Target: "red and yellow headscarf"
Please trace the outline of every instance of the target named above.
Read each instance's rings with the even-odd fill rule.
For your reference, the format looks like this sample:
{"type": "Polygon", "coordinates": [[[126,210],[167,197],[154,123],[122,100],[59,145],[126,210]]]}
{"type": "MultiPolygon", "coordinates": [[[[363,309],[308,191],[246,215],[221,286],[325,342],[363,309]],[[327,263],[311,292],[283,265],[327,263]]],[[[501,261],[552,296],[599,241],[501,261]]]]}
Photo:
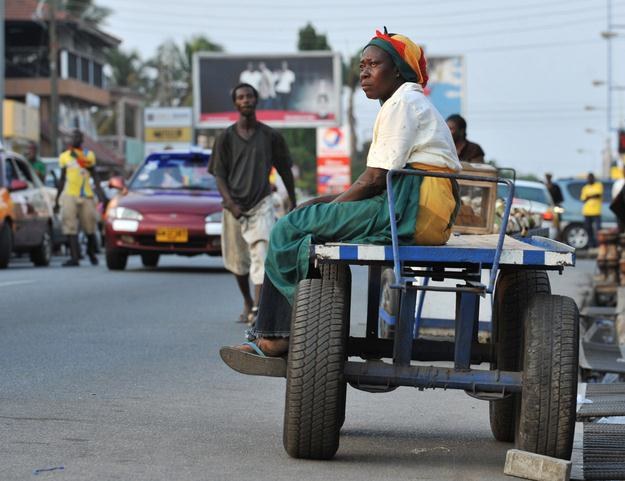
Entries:
{"type": "Polygon", "coordinates": [[[400,34],[388,34],[385,27],[385,32],[376,31],[376,35],[372,39],[366,46],[372,45],[380,48],[390,55],[394,63],[397,67],[401,75],[406,81],[418,83],[425,87],[428,81],[427,68],[427,61],[423,49],[416,44],[407,37],[400,34]]]}

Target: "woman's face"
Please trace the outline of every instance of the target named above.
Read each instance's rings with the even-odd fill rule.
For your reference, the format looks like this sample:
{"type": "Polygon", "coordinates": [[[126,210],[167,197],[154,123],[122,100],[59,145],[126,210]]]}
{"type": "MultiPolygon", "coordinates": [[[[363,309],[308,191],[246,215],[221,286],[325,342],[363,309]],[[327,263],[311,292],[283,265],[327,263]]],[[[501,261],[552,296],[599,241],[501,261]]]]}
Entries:
{"type": "Polygon", "coordinates": [[[398,71],[389,55],[381,49],[375,46],[368,46],[362,53],[360,61],[360,84],[367,97],[371,99],[379,99],[383,101],[387,100],[403,82],[398,71]]]}

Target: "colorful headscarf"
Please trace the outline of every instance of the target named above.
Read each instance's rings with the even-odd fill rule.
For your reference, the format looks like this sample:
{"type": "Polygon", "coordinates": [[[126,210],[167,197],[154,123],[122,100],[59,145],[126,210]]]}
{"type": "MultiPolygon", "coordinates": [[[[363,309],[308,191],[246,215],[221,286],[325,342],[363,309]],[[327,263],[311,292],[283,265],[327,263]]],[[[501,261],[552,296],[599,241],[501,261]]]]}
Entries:
{"type": "Polygon", "coordinates": [[[394,63],[397,67],[401,75],[406,81],[418,83],[425,87],[428,80],[426,58],[422,48],[405,36],[400,34],[389,34],[385,29],[384,34],[376,30],[376,34],[366,46],[372,45],[380,48],[390,55],[394,63]]]}

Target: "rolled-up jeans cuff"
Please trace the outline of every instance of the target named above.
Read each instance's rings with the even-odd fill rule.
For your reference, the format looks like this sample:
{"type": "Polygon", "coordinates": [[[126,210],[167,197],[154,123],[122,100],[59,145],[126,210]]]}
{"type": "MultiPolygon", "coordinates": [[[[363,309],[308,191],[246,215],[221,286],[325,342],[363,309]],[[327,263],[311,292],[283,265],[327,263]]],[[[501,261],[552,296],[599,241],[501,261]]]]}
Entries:
{"type": "Polygon", "coordinates": [[[271,331],[273,332],[265,331],[261,331],[254,328],[246,330],[246,338],[249,340],[253,340],[259,338],[290,338],[290,331],[271,331]]]}

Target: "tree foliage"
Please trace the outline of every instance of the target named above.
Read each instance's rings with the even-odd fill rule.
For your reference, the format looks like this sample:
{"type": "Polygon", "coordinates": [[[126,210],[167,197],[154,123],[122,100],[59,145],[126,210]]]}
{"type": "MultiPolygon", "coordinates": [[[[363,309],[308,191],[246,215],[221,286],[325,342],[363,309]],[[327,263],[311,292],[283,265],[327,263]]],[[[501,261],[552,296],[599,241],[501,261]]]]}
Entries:
{"type": "Polygon", "coordinates": [[[330,46],[328,43],[326,35],[322,34],[318,34],[312,24],[310,22],[304,27],[299,30],[298,45],[298,51],[325,50],[331,50],[330,46]]]}
{"type": "Polygon", "coordinates": [[[59,7],[69,13],[74,17],[91,24],[99,25],[111,15],[113,9],[106,7],[96,5],[93,0],[61,0],[59,7]]]}

